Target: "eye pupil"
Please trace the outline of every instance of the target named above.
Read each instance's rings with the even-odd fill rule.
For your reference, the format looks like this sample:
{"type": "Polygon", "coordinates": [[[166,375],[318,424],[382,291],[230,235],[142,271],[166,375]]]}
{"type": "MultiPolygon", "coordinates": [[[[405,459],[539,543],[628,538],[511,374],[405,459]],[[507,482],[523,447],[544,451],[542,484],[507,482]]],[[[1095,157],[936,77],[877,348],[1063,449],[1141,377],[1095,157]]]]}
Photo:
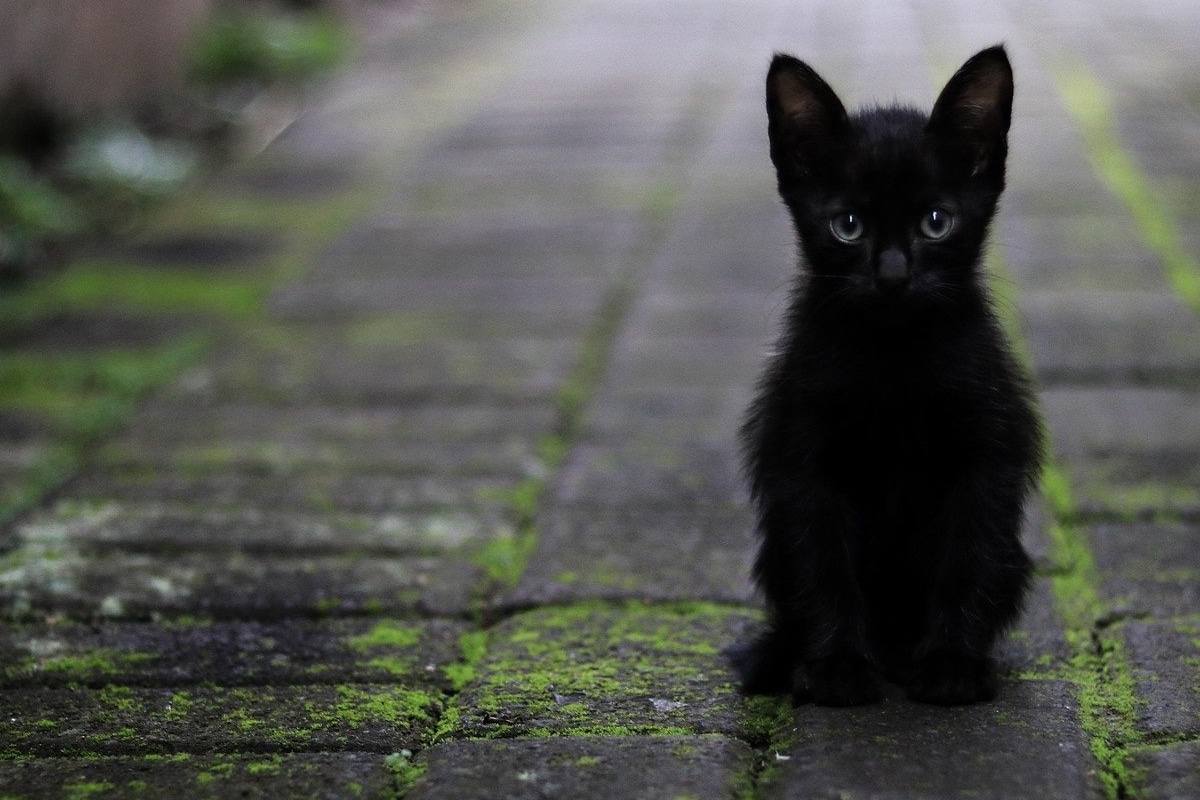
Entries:
{"type": "Polygon", "coordinates": [[[859,240],[865,234],[865,225],[859,215],[851,212],[846,212],[833,217],[830,223],[831,232],[841,241],[849,243],[859,240]]]}
{"type": "Polygon", "coordinates": [[[940,208],[933,208],[922,219],[920,225],[921,233],[929,239],[942,239],[949,233],[953,223],[950,213],[940,208]]]}

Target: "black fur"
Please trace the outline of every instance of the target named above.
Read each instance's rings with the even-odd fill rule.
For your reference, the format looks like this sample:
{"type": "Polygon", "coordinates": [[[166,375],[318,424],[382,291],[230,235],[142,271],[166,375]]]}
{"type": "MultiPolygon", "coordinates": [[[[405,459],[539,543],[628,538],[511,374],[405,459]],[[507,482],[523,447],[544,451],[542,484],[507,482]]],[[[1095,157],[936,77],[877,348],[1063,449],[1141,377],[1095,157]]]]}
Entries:
{"type": "Polygon", "coordinates": [[[787,55],[776,55],[767,78],[768,135],[780,193],[794,219],[802,260],[776,353],[769,361],[742,431],[745,465],[762,537],[754,574],[768,604],[769,629],[760,637],[731,654],[747,693],[792,691],[795,698],[833,706],[879,700],[882,679],[900,683],[914,700],[952,705],[993,698],[997,688],[990,652],[996,639],[1018,616],[1031,565],[1018,540],[1025,502],[1039,475],[1043,439],[1030,384],[1004,337],[980,274],[981,254],[1003,185],[1013,79],[1004,49],[994,46],[971,58],[947,84],[930,115],[905,107],[874,108],[849,116],[830,87],[810,67],[787,55]]]}

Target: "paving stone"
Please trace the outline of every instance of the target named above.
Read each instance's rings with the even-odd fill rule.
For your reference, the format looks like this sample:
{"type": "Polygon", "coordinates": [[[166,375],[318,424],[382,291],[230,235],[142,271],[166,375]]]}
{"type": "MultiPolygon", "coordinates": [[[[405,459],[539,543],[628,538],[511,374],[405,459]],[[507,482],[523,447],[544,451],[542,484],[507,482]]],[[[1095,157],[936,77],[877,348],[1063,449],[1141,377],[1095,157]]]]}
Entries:
{"type": "Polygon", "coordinates": [[[68,689],[22,689],[5,691],[6,711],[0,722],[0,750],[8,757],[66,757],[92,755],[136,755],[177,753],[359,751],[386,753],[418,747],[423,731],[433,722],[441,707],[440,693],[398,685],[344,684],[300,686],[146,688],[111,685],[96,691],[68,689]]]}
{"type": "Polygon", "coordinates": [[[995,656],[1001,670],[1011,675],[1049,675],[1066,666],[1074,654],[1065,637],[1063,622],[1055,606],[1055,599],[1050,578],[1035,578],[1026,599],[1024,611],[1013,630],[996,645],[995,656]]]}
{"type": "Polygon", "coordinates": [[[1021,304],[1029,339],[1029,348],[1041,383],[1133,383],[1196,382],[1200,377],[1200,319],[1177,298],[1167,293],[1074,291],[1070,292],[1038,292],[1024,295],[1021,304]]]}
{"type": "Polygon", "coordinates": [[[509,507],[512,492],[520,482],[520,477],[484,476],[453,478],[442,476],[398,476],[390,474],[346,473],[339,470],[309,471],[298,474],[264,474],[252,471],[180,472],[165,470],[109,470],[84,474],[70,483],[70,497],[94,506],[108,502],[139,504],[154,503],[196,506],[213,510],[255,509],[273,511],[386,515],[390,513],[453,510],[491,514],[509,507]]]}
{"type": "Polygon", "coordinates": [[[340,407],[277,407],[238,403],[186,406],[170,401],[146,404],[139,412],[137,425],[115,440],[135,442],[142,438],[162,442],[261,440],[279,442],[283,447],[349,443],[357,447],[375,439],[399,446],[409,442],[485,440],[515,435],[535,436],[547,430],[555,421],[556,409],[548,402],[528,402],[516,407],[473,403],[340,407]]]}
{"type": "Polygon", "coordinates": [[[750,400],[752,386],[702,387],[636,388],[614,382],[603,387],[589,404],[584,421],[584,438],[600,442],[624,442],[637,445],[683,446],[690,442],[726,443],[731,447],[735,446],[737,433],[750,400]]]}
{"type": "Polygon", "coordinates": [[[270,300],[270,312],[281,319],[334,319],[391,312],[445,310],[479,313],[494,309],[521,315],[544,315],[559,319],[590,319],[603,298],[605,284],[596,278],[575,277],[522,280],[507,280],[487,278],[461,279],[393,277],[370,280],[346,278],[321,282],[315,280],[287,285],[275,291],[270,300]]]}
{"type": "Polygon", "coordinates": [[[574,447],[554,482],[554,501],[563,504],[592,504],[614,506],[676,505],[685,507],[697,504],[726,505],[743,505],[748,497],[741,478],[733,437],[725,441],[607,446],[603,444],[587,442],[574,447]]]}
{"type": "Polygon", "coordinates": [[[1142,614],[1173,616],[1200,613],[1200,525],[1180,522],[1121,524],[1117,523],[1089,525],[1086,529],[1102,581],[1100,588],[1113,613],[1125,615],[1142,614]]]}
{"type": "Polygon", "coordinates": [[[756,612],[699,604],[655,607],[639,605],[612,607],[588,604],[530,611],[507,619],[489,632],[490,644],[471,684],[456,698],[455,738],[508,738],[525,735],[546,736],[665,734],[674,735],[718,733],[733,736],[761,736],[761,722],[737,689],[720,650],[744,638],[761,617],[756,612]]]}
{"type": "Polygon", "coordinates": [[[1151,736],[1151,741],[1164,741],[1181,737],[1196,738],[1200,733],[1200,625],[1194,617],[1189,620],[1169,621],[1151,621],[1131,620],[1126,622],[1122,631],[1136,682],[1136,695],[1140,702],[1137,708],[1137,726],[1151,736]]]}
{"type": "Polygon", "coordinates": [[[0,567],[0,612],[14,619],[37,619],[49,617],[146,619],[161,616],[202,616],[269,619],[337,614],[374,613],[410,614],[428,606],[440,614],[467,614],[471,609],[476,586],[482,577],[482,569],[465,560],[424,557],[367,557],[356,555],[298,557],[251,555],[236,552],[186,553],[180,555],[36,553],[18,550],[3,557],[0,567]]]}
{"type": "Polygon", "coordinates": [[[1069,685],[1059,681],[1006,681],[999,699],[992,703],[950,708],[921,705],[893,698],[880,705],[843,709],[803,706],[796,711],[794,739],[776,775],[761,796],[772,798],[933,798],[972,797],[1002,799],[1017,797],[1103,798],[1087,741],[1081,730],[1077,702],[1069,685]]]}
{"type": "Polygon", "coordinates": [[[1132,761],[1141,774],[1139,796],[1148,800],[1190,800],[1200,795],[1200,741],[1161,746],[1137,755],[1132,761]]]}
{"type": "Polygon", "coordinates": [[[394,512],[384,516],[316,515],[293,514],[246,509],[225,512],[162,506],[124,506],[114,503],[97,506],[78,506],[65,501],[49,512],[36,514],[16,527],[17,538],[25,546],[44,552],[102,555],[119,550],[127,553],[174,554],[210,551],[233,551],[246,554],[314,556],[352,554],[388,557],[456,552],[466,546],[513,534],[514,525],[503,511],[487,515],[457,510],[423,513],[394,512]]]}
{"type": "Polygon", "coordinates": [[[490,475],[531,477],[541,475],[544,467],[537,442],[530,437],[517,434],[499,440],[476,442],[466,441],[435,443],[427,441],[390,442],[377,439],[336,443],[281,442],[269,439],[260,441],[156,442],[116,441],[102,447],[94,461],[101,469],[171,469],[188,472],[239,471],[288,474],[310,470],[325,471],[335,469],[373,473],[388,472],[399,475],[485,476],[490,475]]]}
{"type": "Polygon", "coordinates": [[[150,754],[140,757],[0,761],[0,785],[13,800],[56,800],[63,798],[94,796],[106,798],[155,797],[169,798],[204,797],[216,800],[293,798],[297,800],[326,800],[339,797],[382,796],[393,787],[394,775],[386,767],[385,756],[378,753],[336,753],[330,754],[193,756],[185,752],[166,755],[150,754]]]}
{"type": "Polygon", "coordinates": [[[1040,392],[1042,407],[1050,429],[1055,457],[1069,461],[1097,456],[1161,454],[1168,457],[1197,458],[1189,448],[1191,442],[1200,441],[1200,395],[1183,389],[1106,387],[1102,388],[1056,387],[1040,392]]]}
{"type": "Polygon", "coordinates": [[[723,737],[587,737],[458,741],[437,746],[420,755],[428,770],[408,798],[463,798],[571,797],[580,800],[617,797],[638,800],[669,797],[702,800],[734,797],[747,786],[755,753],[744,744],[723,737]]]}
{"type": "Polygon", "coordinates": [[[1072,489],[1072,498],[1078,514],[1084,518],[1115,518],[1124,520],[1153,519],[1161,516],[1200,519],[1200,458],[1183,448],[1172,452],[1126,456],[1116,455],[1071,462],[1067,467],[1072,489]]]}
{"type": "Polygon", "coordinates": [[[113,684],[148,687],[181,687],[198,685],[242,686],[403,682],[407,685],[447,689],[450,683],[445,670],[461,658],[460,638],[468,629],[464,623],[447,620],[361,618],[312,620],[288,619],[275,622],[186,619],[177,622],[123,623],[112,622],[15,625],[0,629],[0,686],[6,690],[22,688],[101,688],[113,684]]]}
{"type": "Polygon", "coordinates": [[[680,338],[639,338],[622,341],[619,352],[612,359],[608,380],[635,389],[711,387],[715,388],[753,386],[760,368],[758,357],[762,350],[761,337],[739,338],[724,334],[680,338]]]}
{"type": "MultiPolygon", "coordinates": [[[[1075,291],[1080,290],[1161,292],[1167,289],[1160,264],[1140,243],[1129,222],[1119,217],[1094,217],[1086,214],[1075,218],[1052,215],[1041,217],[1006,215],[996,239],[1002,243],[1004,263],[1022,289],[1029,291],[1075,291]],[[1063,230],[1072,231],[1069,235],[1063,236],[1063,230]]],[[[1088,185],[1087,192],[1104,192],[1102,187],[1088,185]]]]}
{"type": "Polygon", "coordinates": [[[749,578],[755,543],[751,535],[752,515],[747,507],[715,507],[686,510],[647,510],[581,506],[553,510],[539,520],[539,542],[518,587],[504,603],[520,607],[561,604],[593,599],[704,600],[736,604],[748,602],[752,594],[749,578]]]}

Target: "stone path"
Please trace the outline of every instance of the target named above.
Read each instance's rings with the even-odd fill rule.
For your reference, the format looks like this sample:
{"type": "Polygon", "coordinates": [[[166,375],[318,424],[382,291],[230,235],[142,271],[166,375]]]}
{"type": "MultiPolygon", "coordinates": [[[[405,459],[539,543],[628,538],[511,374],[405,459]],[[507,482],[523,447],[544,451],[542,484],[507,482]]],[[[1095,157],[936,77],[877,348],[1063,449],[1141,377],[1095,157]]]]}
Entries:
{"type": "Polygon", "coordinates": [[[4,529],[0,545],[0,797],[647,798],[972,797],[1187,798],[1200,796],[1200,147],[1200,13],[1181,2],[846,3],[542,0],[531,4],[445,3],[412,10],[368,8],[361,57],[269,148],[168,208],[144,234],[82,257],[53,295],[62,307],[6,344],[6,358],[56,367],[166,349],[177,375],[142,400],[121,432],[58,426],[30,410],[0,408],[0,489],[19,499],[72,476],[4,529]],[[971,52],[1003,39],[1019,75],[1010,182],[992,253],[996,284],[1040,379],[1055,459],[1027,536],[1040,570],[1027,615],[1002,650],[1008,676],[996,703],[952,710],[914,705],[897,696],[878,707],[835,711],[739,696],[718,651],[762,621],[746,577],[753,544],[733,436],[784,300],[792,247],[766,154],[760,82],[772,50],[791,50],[812,63],[848,98],[931,102],[936,88],[971,52]]]}

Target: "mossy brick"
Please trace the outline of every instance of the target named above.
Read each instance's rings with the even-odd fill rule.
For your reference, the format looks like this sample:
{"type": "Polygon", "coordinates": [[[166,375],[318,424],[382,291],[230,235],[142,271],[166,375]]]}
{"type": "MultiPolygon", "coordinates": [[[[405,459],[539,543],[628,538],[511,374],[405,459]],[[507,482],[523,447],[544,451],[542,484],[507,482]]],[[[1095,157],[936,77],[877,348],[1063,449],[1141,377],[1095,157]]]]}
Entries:
{"type": "Polygon", "coordinates": [[[1165,459],[1191,457],[1190,444],[1200,440],[1200,394],[1182,388],[1138,387],[1064,387],[1049,387],[1040,393],[1043,411],[1052,434],[1054,455],[1067,462],[1105,456],[1159,456],[1165,459]]]}
{"type": "Polygon", "coordinates": [[[240,510],[257,509],[273,511],[363,514],[379,515],[454,510],[472,513],[479,510],[486,516],[507,507],[512,491],[520,484],[520,477],[486,476],[400,476],[383,473],[349,473],[332,469],[309,471],[297,474],[265,474],[252,470],[219,470],[209,471],[133,470],[88,471],[71,481],[70,497],[87,505],[161,503],[218,510],[240,510]]]}
{"type": "Polygon", "coordinates": [[[844,709],[803,706],[796,710],[794,725],[758,796],[780,800],[820,797],[986,798],[996,800],[1018,797],[1097,798],[1103,797],[1071,685],[1060,681],[1027,680],[1005,682],[995,702],[949,708],[912,703],[892,694],[883,704],[844,709]]]}
{"type": "Polygon", "coordinates": [[[1168,292],[1108,292],[1074,291],[1026,293],[1021,302],[1030,353],[1040,382],[1048,386],[1058,383],[1126,383],[1159,384],[1175,382],[1193,384],[1200,380],[1200,322],[1193,311],[1168,292]]]}
{"type": "Polygon", "coordinates": [[[1011,675],[1033,675],[1046,676],[1058,674],[1069,662],[1073,653],[1064,633],[1063,621],[1056,608],[1051,581],[1047,578],[1039,577],[1034,579],[1026,597],[1023,611],[1013,629],[997,643],[994,654],[1001,672],[1011,675]]]}
{"type": "Polygon", "coordinates": [[[679,504],[737,505],[746,502],[747,494],[740,473],[735,443],[732,437],[726,441],[628,445],[586,441],[574,446],[553,482],[552,495],[556,503],[626,506],[679,504]]]}
{"type": "Polygon", "coordinates": [[[405,330],[403,323],[392,326],[382,322],[357,326],[321,326],[314,330],[297,331],[292,325],[279,334],[288,338],[287,347],[250,341],[235,352],[221,353],[204,365],[191,370],[165,389],[164,396],[213,403],[259,398],[279,404],[310,405],[414,406],[433,400],[448,408],[492,398],[498,405],[528,405],[536,408],[551,400],[576,360],[579,342],[566,336],[548,339],[530,338],[428,339],[410,342],[402,340],[430,336],[428,332],[405,330]]]}
{"type": "Polygon", "coordinates": [[[758,728],[754,712],[737,690],[733,676],[720,651],[745,637],[761,617],[753,611],[700,604],[607,606],[584,604],[535,610],[509,618],[489,631],[488,651],[475,668],[474,680],[467,684],[444,719],[442,735],[457,738],[506,738],[520,736],[723,734],[748,736],[758,728]]]}
{"type": "Polygon", "coordinates": [[[1133,758],[1133,765],[1140,777],[1138,797],[1147,800],[1194,800],[1200,793],[1200,742],[1172,743],[1154,747],[1139,753],[1133,758]]]}
{"type": "Polygon", "coordinates": [[[1101,581],[1100,590],[1112,613],[1122,615],[1145,614],[1157,616],[1200,614],[1200,524],[1164,521],[1140,523],[1100,523],[1086,526],[1086,530],[1101,581]]]}
{"type": "Polygon", "coordinates": [[[465,614],[470,611],[476,583],[483,578],[482,570],[465,561],[427,557],[397,558],[359,554],[332,556],[272,556],[223,551],[173,555],[118,552],[100,555],[18,550],[4,556],[0,576],[0,613],[19,619],[37,619],[48,615],[90,618],[143,619],[155,616],[211,616],[221,618],[274,618],[359,613],[410,614],[429,605],[447,613],[465,614]]]}
{"type": "Polygon", "coordinates": [[[130,686],[182,688],[199,685],[240,686],[369,683],[401,683],[411,687],[447,688],[461,656],[460,638],[469,630],[464,622],[378,617],[327,620],[287,619],[274,622],[189,619],[143,623],[113,622],[10,625],[0,629],[0,687],[7,689],[87,687],[100,688],[113,683],[130,686]]]}
{"type": "Polygon", "coordinates": [[[386,797],[394,786],[394,774],[387,768],[385,755],[375,753],[234,754],[197,755],[184,752],[138,756],[0,761],[0,785],[5,797],[14,800],[126,800],[150,798],[202,798],[206,800],[272,800],[283,797],[299,800],[323,800],[327,798],[386,797]]]}
{"type": "Polygon", "coordinates": [[[746,744],[719,736],[689,737],[622,737],[618,736],[455,741],[444,743],[422,753],[419,760],[428,768],[407,797],[411,800],[431,800],[435,798],[568,797],[586,800],[617,797],[638,800],[665,798],[690,798],[694,800],[716,800],[738,796],[750,786],[755,754],[746,744]]]}
{"type": "Polygon", "coordinates": [[[650,601],[677,600],[704,600],[734,604],[749,602],[753,592],[748,579],[755,543],[751,534],[752,516],[748,508],[719,506],[685,509],[643,509],[580,505],[553,509],[538,519],[539,541],[518,587],[504,602],[519,607],[570,603],[585,600],[640,599],[650,601]]]}
{"type": "Polygon", "coordinates": [[[473,513],[465,509],[418,512],[395,511],[380,515],[356,515],[325,513],[292,513],[255,509],[207,510],[199,503],[190,506],[132,505],[110,502],[97,505],[61,501],[54,507],[27,518],[16,526],[17,539],[29,548],[100,555],[116,552],[168,554],[229,551],[270,556],[359,554],[388,557],[397,557],[454,552],[495,538],[514,535],[514,525],[504,509],[473,513]]]}
{"type": "Polygon", "coordinates": [[[1135,679],[1137,726],[1153,741],[1200,738],[1200,614],[1185,619],[1169,620],[1130,620],[1124,623],[1122,634],[1135,679]]]}
{"type": "Polygon", "coordinates": [[[67,689],[13,690],[6,692],[6,712],[0,720],[0,750],[6,758],[86,756],[240,752],[247,753],[346,751],[390,752],[416,748],[442,709],[440,692],[397,684],[341,684],[292,686],[149,688],[111,685],[95,690],[67,689]]]}

